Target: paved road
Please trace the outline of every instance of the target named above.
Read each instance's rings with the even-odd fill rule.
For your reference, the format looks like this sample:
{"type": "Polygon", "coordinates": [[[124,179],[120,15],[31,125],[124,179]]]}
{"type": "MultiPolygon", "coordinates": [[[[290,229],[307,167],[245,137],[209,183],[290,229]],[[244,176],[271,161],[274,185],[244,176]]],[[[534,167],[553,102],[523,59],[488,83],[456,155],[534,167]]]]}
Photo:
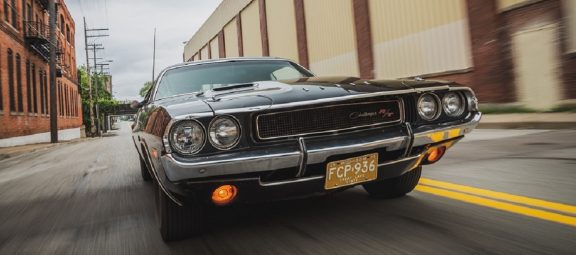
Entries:
{"type": "Polygon", "coordinates": [[[576,205],[576,131],[533,131],[478,130],[452,149],[442,162],[425,168],[423,181],[418,190],[401,199],[380,201],[369,199],[362,189],[356,188],[327,197],[220,209],[210,213],[209,221],[212,226],[205,235],[169,244],[163,243],[156,228],[153,211],[154,203],[152,186],[140,180],[137,157],[128,133],[125,128],[111,136],[79,143],[60,145],[47,150],[0,161],[0,254],[378,254],[576,254],[576,207],[569,205],[576,205]]]}

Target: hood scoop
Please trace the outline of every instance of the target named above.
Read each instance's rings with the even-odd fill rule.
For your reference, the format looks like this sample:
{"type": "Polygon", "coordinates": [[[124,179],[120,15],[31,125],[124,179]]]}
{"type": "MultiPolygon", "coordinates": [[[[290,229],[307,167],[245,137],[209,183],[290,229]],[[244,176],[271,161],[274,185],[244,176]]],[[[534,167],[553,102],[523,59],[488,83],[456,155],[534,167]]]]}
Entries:
{"type": "Polygon", "coordinates": [[[233,84],[215,88],[208,90],[197,95],[198,96],[203,96],[207,97],[214,98],[222,96],[229,94],[232,94],[240,92],[245,92],[254,91],[258,86],[258,84],[254,83],[243,83],[239,84],[233,84]]]}

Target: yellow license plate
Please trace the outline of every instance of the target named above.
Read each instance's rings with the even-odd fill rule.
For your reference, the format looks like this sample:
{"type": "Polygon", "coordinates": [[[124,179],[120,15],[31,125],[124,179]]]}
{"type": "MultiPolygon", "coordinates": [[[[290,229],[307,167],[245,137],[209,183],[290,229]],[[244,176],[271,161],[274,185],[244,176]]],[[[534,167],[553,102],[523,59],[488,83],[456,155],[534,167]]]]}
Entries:
{"type": "Polygon", "coordinates": [[[374,180],[377,178],[378,166],[378,153],[369,154],[337,161],[329,162],[326,169],[325,189],[331,189],[343,187],[374,180]]]}

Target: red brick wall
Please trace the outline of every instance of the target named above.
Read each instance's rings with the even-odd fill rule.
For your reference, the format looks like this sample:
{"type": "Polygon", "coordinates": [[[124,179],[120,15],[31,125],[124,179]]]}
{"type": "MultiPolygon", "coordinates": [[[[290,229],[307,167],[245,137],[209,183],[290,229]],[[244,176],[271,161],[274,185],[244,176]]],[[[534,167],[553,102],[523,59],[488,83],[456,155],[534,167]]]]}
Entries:
{"type": "Polygon", "coordinates": [[[473,70],[471,82],[467,85],[473,87],[478,97],[481,102],[493,102],[502,103],[515,101],[515,88],[510,67],[511,61],[509,53],[505,51],[504,45],[505,43],[504,36],[502,29],[502,22],[498,13],[496,0],[467,0],[467,8],[471,41],[474,71],[473,70]]]}
{"type": "MultiPolygon", "coordinates": [[[[40,78],[38,73],[42,70],[48,73],[49,69],[48,63],[26,45],[22,29],[13,29],[5,20],[2,4],[0,7],[0,58],[1,94],[3,105],[0,115],[0,139],[17,136],[28,135],[50,131],[48,111],[43,115],[40,110],[41,105],[40,90],[40,78]],[[12,50],[14,55],[19,54],[21,58],[21,83],[23,107],[22,112],[9,112],[8,66],[7,53],[8,48],[12,50]],[[32,110],[33,104],[28,106],[28,86],[26,76],[26,61],[34,64],[36,71],[36,114],[32,110]]],[[[67,72],[65,76],[57,79],[57,83],[62,83],[68,92],[65,103],[67,111],[59,111],[58,124],[59,129],[76,128],[82,126],[81,102],[76,83],[76,70],[74,40],[66,41],[66,36],[57,30],[58,37],[63,48],[64,54],[60,56],[63,60],[61,64],[67,72]]],[[[66,23],[70,27],[71,39],[74,33],[74,23],[65,6],[59,5],[59,12],[63,14],[66,23]]],[[[36,1],[28,0],[28,3],[34,4],[34,11],[33,16],[38,16],[43,22],[47,24],[48,18],[36,1]]],[[[18,14],[22,16],[21,1],[16,1],[18,14]]],[[[49,91],[45,92],[49,99],[49,91]]],[[[22,19],[18,17],[20,25],[22,19]]],[[[49,107],[48,100],[45,104],[49,107]]]]}
{"type": "MultiPolygon", "coordinates": [[[[473,73],[471,72],[467,72],[465,73],[445,74],[446,75],[428,76],[424,78],[430,79],[434,79],[452,81],[463,85],[470,86],[470,84],[474,84],[473,79],[473,73]]],[[[475,91],[479,90],[483,90],[480,88],[475,88],[475,91]]]]}
{"type": "Polygon", "coordinates": [[[564,67],[564,82],[565,98],[570,99],[576,99],[576,52],[571,54],[565,54],[563,59],[564,67]]]}

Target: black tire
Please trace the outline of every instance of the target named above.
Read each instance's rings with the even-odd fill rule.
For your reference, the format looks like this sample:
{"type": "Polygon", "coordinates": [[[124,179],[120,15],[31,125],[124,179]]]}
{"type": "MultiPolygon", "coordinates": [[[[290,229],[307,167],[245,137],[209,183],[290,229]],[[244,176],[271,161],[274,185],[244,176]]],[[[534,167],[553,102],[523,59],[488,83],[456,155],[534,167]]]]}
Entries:
{"type": "Polygon", "coordinates": [[[157,218],[162,238],[165,242],[181,240],[196,234],[201,233],[202,228],[203,208],[200,203],[193,203],[191,202],[185,205],[180,206],[175,203],[158,187],[157,190],[157,218]]]}
{"type": "Polygon", "coordinates": [[[143,180],[147,182],[150,182],[152,179],[152,177],[145,162],[142,158],[143,157],[139,157],[140,161],[141,175],[143,180]]]}
{"type": "Polygon", "coordinates": [[[394,178],[366,184],[363,185],[364,189],[369,193],[371,197],[376,198],[394,198],[403,196],[411,191],[415,188],[419,181],[421,175],[422,167],[420,166],[398,177],[394,178]]]}

